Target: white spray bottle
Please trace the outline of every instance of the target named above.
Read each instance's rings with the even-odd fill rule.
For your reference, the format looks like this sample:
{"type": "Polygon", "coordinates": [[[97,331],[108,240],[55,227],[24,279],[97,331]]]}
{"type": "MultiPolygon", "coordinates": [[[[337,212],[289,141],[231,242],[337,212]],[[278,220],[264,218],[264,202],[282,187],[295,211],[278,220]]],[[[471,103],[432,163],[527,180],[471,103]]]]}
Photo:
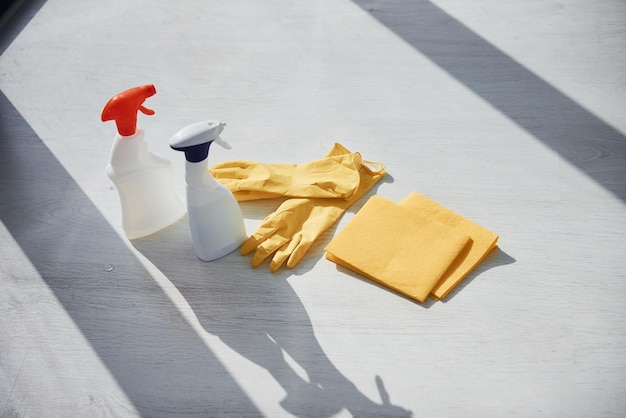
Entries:
{"type": "Polygon", "coordinates": [[[155,114],[153,110],[145,108],[142,104],[149,97],[156,93],[155,85],[150,84],[126,90],[110,99],[102,110],[101,121],[115,120],[118,131],[112,146],[109,163],[106,168],[106,172],[117,188],[121,203],[122,226],[129,239],[140,238],[151,234],[173,223],[184,215],[185,209],[174,187],[172,167],[170,161],[149,151],[144,136],[144,131],[136,128],[138,110],[147,115],[155,114]]]}
{"type": "Polygon", "coordinates": [[[226,124],[218,121],[210,120],[189,125],[182,129],[171,138],[169,143],[171,148],[185,153],[186,163],[187,209],[189,225],[195,250],[198,257],[205,261],[211,261],[226,255],[239,248],[247,237],[240,207],[230,190],[211,176],[208,167],[208,157],[210,144],[215,142],[228,150],[230,146],[219,137],[226,124]]]}

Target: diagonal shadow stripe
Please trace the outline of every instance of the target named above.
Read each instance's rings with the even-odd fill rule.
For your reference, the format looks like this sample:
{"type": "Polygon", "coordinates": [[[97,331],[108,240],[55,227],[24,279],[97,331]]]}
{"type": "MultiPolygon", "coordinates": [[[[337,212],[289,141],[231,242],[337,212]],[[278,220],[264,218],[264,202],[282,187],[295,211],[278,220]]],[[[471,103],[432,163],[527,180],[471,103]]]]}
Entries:
{"type": "MultiPolygon", "coordinates": [[[[141,263],[129,249],[69,174],[50,152],[4,95],[0,93],[0,219],[125,393],[141,416],[219,416],[228,412],[236,416],[257,416],[261,414],[228,372],[141,263]]],[[[0,277],[9,278],[2,269],[0,277]]]]}
{"type": "Polygon", "coordinates": [[[626,202],[626,137],[621,133],[568,97],[428,0],[352,0],[359,6],[409,44],[521,127],[620,199],[626,202]]]}
{"type": "MultiPolygon", "coordinates": [[[[6,97],[0,91],[0,219],[116,381],[141,416],[262,416],[260,412],[144,267],[6,97]]],[[[0,30],[0,53],[4,50],[46,1],[36,0],[22,3],[10,19],[0,30]]],[[[9,399],[4,411],[10,413],[13,400],[9,399]]]]}
{"type": "Polygon", "coordinates": [[[46,2],[46,0],[14,0],[10,6],[8,6],[0,18],[0,55],[4,52],[26,25],[37,13],[46,2]]]}

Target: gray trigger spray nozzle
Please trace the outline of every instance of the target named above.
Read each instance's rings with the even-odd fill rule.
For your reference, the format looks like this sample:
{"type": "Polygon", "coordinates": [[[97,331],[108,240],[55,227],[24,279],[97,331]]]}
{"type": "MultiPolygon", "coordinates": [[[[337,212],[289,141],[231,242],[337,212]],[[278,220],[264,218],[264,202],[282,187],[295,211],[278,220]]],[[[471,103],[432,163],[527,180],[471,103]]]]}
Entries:
{"type": "Polygon", "coordinates": [[[185,127],[179,131],[170,139],[169,144],[172,149],[185,152],[186,160],[190,162],[200,162],[205,160],[208,156],[210,144],[214,142],[227,149],[231,148],[229,144],[219,136],[227,123],[213,120],[208,120],[192,124],[185,127]]]}

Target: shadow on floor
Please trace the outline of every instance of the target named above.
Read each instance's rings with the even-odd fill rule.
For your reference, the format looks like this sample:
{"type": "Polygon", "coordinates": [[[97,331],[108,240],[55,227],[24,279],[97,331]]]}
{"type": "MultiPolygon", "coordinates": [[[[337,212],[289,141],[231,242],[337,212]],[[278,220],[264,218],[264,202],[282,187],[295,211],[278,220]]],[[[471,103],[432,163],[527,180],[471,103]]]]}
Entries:
{"type": "Polygon", "coordinates": [[[623,201],[626,201],[626,137],[621,133],[574,101],[428,0],[351,0],[410,45],[522,128],[623,201]]]}
{"type": "Polygon", "coordinates": [[[129,248],[4,95],[0,93],[0,220],[4,225],[107,368],[141,416],[219,416],[227,412],[235,416],[261,416],[260,412],[129,248]]]}
{"type": "Polygon", "coordinates": [[[373,402],[358,390],[331,362],[316,339],[310,319],[301,301],[287,280],[292,272],[286,269],[271,274],[265,265],[255,270],[249,266],[249,257],[243,257],[236,251],[218,260],[204,262],[196,256],[192,246],[186,217],[175,224],[149,237],[133,241],[133,245],[169,278],[190,305],[201,324],[207,332],[218,337],[233,350],[266,370],[288,395],[281,401],[282,408],[295,416],[304,417],[331,417],[345,408],[355,417],[410,417],[411,413],[390,403],[381,378],[373,375],[380,390],[382,403],[373,402]],[[287,362],[287,355],[307,374],[303,377],[287,362]]]}

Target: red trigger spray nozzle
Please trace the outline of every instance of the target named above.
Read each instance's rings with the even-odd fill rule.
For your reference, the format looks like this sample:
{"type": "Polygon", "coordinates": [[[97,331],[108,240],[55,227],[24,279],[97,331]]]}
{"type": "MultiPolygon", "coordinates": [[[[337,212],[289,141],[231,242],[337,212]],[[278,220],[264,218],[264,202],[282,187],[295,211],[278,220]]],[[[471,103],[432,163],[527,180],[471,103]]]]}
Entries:
{"type": "Polygon", "coordinates": [[[115,120],[119,135],[130,136],[135,135],[137,122],[137,110],[147,115],[154,115],[154,111],[143,106],[143,103],[147,98],[157,93],[153,83],[129,89],[113,97],[108,101],[103,110],[101,116],[101,121],[115,120]]]}

